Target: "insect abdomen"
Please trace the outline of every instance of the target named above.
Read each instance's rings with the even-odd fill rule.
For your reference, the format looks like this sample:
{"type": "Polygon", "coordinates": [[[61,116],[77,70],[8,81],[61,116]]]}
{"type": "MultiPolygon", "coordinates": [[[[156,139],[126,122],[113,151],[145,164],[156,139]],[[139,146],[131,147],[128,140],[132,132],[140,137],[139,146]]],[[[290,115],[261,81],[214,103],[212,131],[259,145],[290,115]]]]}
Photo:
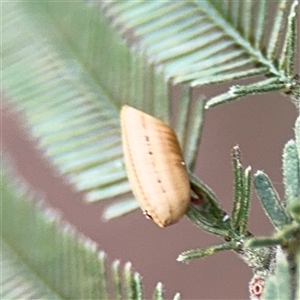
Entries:
{"type": "Polygon", "coordinates": [[[185,213],[190,201],[190,188],[188,176],[179,144],[175,133],[172,128],[161,121],[151,116],[129,106],[124,106],[121,112],[122,134],[126,168],[133,192],[139,203],[143,211],[157,223],[161,228],[175,223],[179,221],[185,213]]]}

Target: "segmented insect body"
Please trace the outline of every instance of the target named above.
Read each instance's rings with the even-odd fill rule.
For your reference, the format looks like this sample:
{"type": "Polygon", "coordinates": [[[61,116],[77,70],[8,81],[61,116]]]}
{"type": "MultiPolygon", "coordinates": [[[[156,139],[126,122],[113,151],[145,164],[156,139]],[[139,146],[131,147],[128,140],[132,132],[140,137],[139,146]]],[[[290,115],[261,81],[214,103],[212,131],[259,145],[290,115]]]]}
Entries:
{"type": "Polygon", "coordinates": [[[159,120],[149,115],[129,106],[123,106],[121,113],[121,119],[123,146],[126,166],[128,176],[133,192],[146,216],[152,219],[158,226],[163,227],[176,223],[182,218],[186,211],[190,201],[190,187],[189,180],[179,143],[175,133],[171,127],[159,120]]]}

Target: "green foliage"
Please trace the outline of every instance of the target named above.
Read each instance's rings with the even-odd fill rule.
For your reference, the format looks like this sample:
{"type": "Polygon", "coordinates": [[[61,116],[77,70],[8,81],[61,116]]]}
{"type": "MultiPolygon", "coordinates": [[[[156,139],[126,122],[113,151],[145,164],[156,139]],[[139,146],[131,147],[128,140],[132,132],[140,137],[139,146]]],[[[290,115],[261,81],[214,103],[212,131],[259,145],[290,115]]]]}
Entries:
{"type": "Polygon", "coordinates": [[[291,219],[289,215],[283,205],[281,199],[280,201],[279,196],[267,175],[263,171],[258,171],[254,176],[254,184],[256,189],[257,195],[258,195],[267,215],[270,219],[274,226],[279,229],[286,224],[290,223],[291,219]]]}
{"type": "Polygon", "coordinates": [[[249,167],[244,171],[241,163],[240,152],[239,148],[237,146],[233,148],[232,155],[234,174],[234,190],[235,194],[233,203],[234,205],[232,213],[231,226],[235,229],[239,231],[241,235],[246,235],[249,210],[250,197],[251,189],[251,168],[249,167]]]}
{"type": "Polygon", "coordinates": [[[271,276],[266,283],[262,297],[263,300],[277,299],[288,300],[297,299],[292,297],[292,293],[291,276],[289,268],[289,264],[287,260],[283,254],[277,260],[275,274],[271,276]]]}
{"type": "Polygon", "coordinates": [[[292,140],[286,143],[283,153],[283,179],[285,194],[285,202],[281,201],[268,176],[264,173],[260,171],[255,175],[254,182],[257,193],[266,212],[277,231],[270,237],[258,237],[252,238],[245,242],[245,246],[250,248],[263,247],[262,249],[278,245],[275,258],[276,266],[270,267],[268,276],[265,276],[266,284],[262,299],[297,299],[297,295],[299,295],[300,285],[299,258],[300,254],[300,233],[299,210],[300,202],[299,193],[300,189],[299,178],[299,163],[300,153],[297,148],[299,133],[299,117],[297,118],[295,129],[296,141],[292,140]]]}
{"type": "MultiPolygon", "coordinates": [[[[60,9],[65,9],[64,4],[51,5],[44,2],[25,3],[32,9],[38,9],[39,15],[34,15],[44,21],[42,26],[34,23],[30,16],[21,3],[12,2],[3,4],[3,87],[7,98],[20,113],[24,114],[32,136],[39,140],[39,145],[50,159],[51,163],[58,168],[59,172],[67,176],[78,190],[87,192],[87,199],[91,201],[112,197],[130,190],[123,164],[118,115],[113,103],[107,95],[108,87],[95,85],[92,73],[80,68],[79,63],[85,65],[89,63],[80,59],[75,63],[74,58],[71,54],[71,46],[66,43],[64,50],[62,54],[47,39],[47,26],[51,25],[47,15],[44,10],[48,8],[48,14],[54,13],[60,9]]],[[[82,4],[73,5],[78,20],[89,18],[96,30],[106,26],[88,8],[83,12],[87,15],[79,17],[82,4]]],[[[54,26],[51,37],[59,43],[62,37],[53,34],[58,32],[54,26]]]]}
{"type": "Polygon", "coordinates": [[[298,117],[295,127],[295,141],[289,141],[286,145],[284,149],[283,156],[284,183],[285,189],[285,197],[289,211],[293,218],[299,222],[300,222],[300,146],[299,148],[300,142],[300,117],[298,117]]]}
{"type": "MultiPolygon", "coordinates": [[[[8,2],[3,5],[3,47],[2,51],[3,71],[3,86],[7,102],[24,115],[30,134],[39,142],[39,146],[59,172],[79,191],[85,191],[87,201],[97,201],[121,195],[125,203],[114,206],[105,215],[109,217],[124,214],[136,208],[125,171],[120,135],[119,110],[125,103],[143,110],[169,123],[171,119],[171,104],[170,89],[162,72],[158,72],[143,53],[130,50],[112,29],[98,6],[81,2],[42,2],[8,2]]],[[[187,164],[192,170],[196,159],[202,126],[201,116],[204,104],[202,99],[193,104],[190,97],[186,97],[186,111],[180,109],[174,117],[181,121],[175,123],[175,130],[180,133],[180,141],[184,149],[187,164]],[[190,126],[181,126],[187,123],[188,117],[190,126]]]]}
{"type": "Polygon", "coordinates": [[[228,224],[224,223],[224,224],[221,223],[222,219],[215,219],[215,223],[212,219],[211,216],[206,217],[206,214],[200,208],[200,210],[196,208],[192,205],[190,205],[186,213],[188,217],[194,224],[195,225],[201,229],[213,234],[218,235],[223,237],[227,237],[231,235],[230,228],[231,227],[225,226],[228,224]]]}
{"type": "Polygon", "coordinates": [[[189,178],[192,190],[195,194],[196,195],[195,204],[199,203],[198,211],[201,213],[201,209],[203,212],[203,216],[207,218],[210,218],[210,222],[213,223],[220,219],[224,217],[224,213],[217,199],[217,198],[211,189],[198,178],[194,175],[191,173],[189,173],[189,178]]]}
{"type": "Polygon", "coordinates": [[[300,163],[300,153],[297,145],[299,142],[299,116],[295,125],[295,131],[296,141],[292,140],[286,143],[283,152],[283,179],[285,195],[284,202],[280,200],[278,194],[267,175],[261,171],[257,172],[254,177],[254,182],[256,191],[263,206],[272,223],[277,229],[281,229],[283,226],[291,224],[293,220],[298,221],[299,223],[300,213],[300,163]]]}
{"type": "Polygon", "coordinates": [[[37,276],[34,271],[23,262],[15,251],[2,239],[1,242],[1,288],[0,295],[1,299],[60,299],[42,280],[42,279],[37,276]]]}
{"type": "Polygon", "coordinates": [[[191,260],[204,258],[206,257],[214,254],[221,251],[228,250],[237,249],[240,245],[236,242],[229,242],[231,243],[226,243],[224,244],[211,246],[206,248],[202,248],[190,250],[182,253],[178,256],[177,261],[184,262],[188,262],[191,260]]]}
{"type": "Polygon", "coordinates": [[[299,1],[290,2],[286,0],[278,1],[278,6],[272,19],[268,18],[268,13],[273,3],[265,1],[232,1],[202,0],[200,1],[157,1],[153,2],[141,1],[130,2],[126,1],[102,2],[107,16],[113,19],[113,23],[121,34],[130,32],[138,41],[138,46],[145,50],[150,60],[163,65],[167,78],[171,79],[176,83],[188,82],[191,86],[196,86],[229,81],[264,74],[271,78],[245,86],[234,86],[226,93],[214,97],[207,102],[206,107],[207,108],[251,94],[280,90],[293,90],[294,62],[296,27],[295,29],[296,9],[299,1]],[[271,30],[265,30],[268,20],[271,30]],[[282,38],[284,45],[282,52],[278,54],[281,48],[282,38]],[[282,32],[285,25],[287,29],[283,38],[282,32]],[[263,45],[263,40],[268,41],[263,45]],[[256,22],[252,22],[255,18],[256,22]]]}
{"type": "Polygon", "coordinates": [[[106,208],[103,214],[103,219],[105,220],[109,220],[120,217],[121,216],[131,212],[139,207],[139,206],[138,202],[134,199],[131,199],[127,200],[122,200],[122,201],[111,204],[106,208]]]}
{"type": "MultiPolygon", "coordinates": [[[[240,150],[237,145],[232,151],[234,178],[234,204],[231,217],[221,208],[218,200],[210,188],[193,175],[189,176],[191,184],[191,188],[197,197],[192,202],[186,214],[195,225],[201,229],[213,234],[217,235],[225,239],[226,243],[220,245],[216,245],[205,248],[186,251],[180,254],[178,258],[179,261],[187,261],[208,256],[223,250],[235,250],[240,254],[245,237],[250,235],[247,229],[247,225],[249,212],[250,192],[251,180],[249,167],[244,170],[241,161],[240,154],[240,150]]],[[[242,257],[249,263],[248,253],[242,257]]]]}
{"type": "MultiPolygon", "coordinates": [[[[296,52],[296,12],[298,1],[279,0],[273,18],[267,17],[272,1],[195,0],[191,1],[102,1],[100,7],[94,3],[37,1],[31,2],[7,2],[2,4],[2,83],[6,102],[24,117],[30,136],[37,140],[52,165],[78,190],[86,193],[88,202],[121,196],[123,200],[106,209],[105,218],[113,218],[136,209],[137,205],[131,194],[124,167],[119,124],[119,110],[125,103],[134,106],[172,125],[177,133],[190,171],[194,168],[200,141],[205,109],[248,95],[279,90],[289,95],[299,107],[300,87],[299,78],[295,77],[294,56],[296,52]],[[254,81],[246,85],[234,85],[227,92],[214,96],[205,103],[203,97],[193,102],[192,87],[251,77],[254,81]],[[178,106],[172,104],[170,83],[184,83],[178,106]],[[133,47],[129,46],[117,35],[116,31],[131,39],[133,47]],[[117,30],[111,28],[112,22],[117,30]]],[[[254,271],[255,278],[266,283],[264,299],[298,299],[300,287],[295,284],[300,277],[300,200],[300,117],[295,126],[295,140],[286,144],[283,155],[283,177],[286,201],[281,201],[268,176],[260,170],[254,176],[254,186],[265,211],[277,230],[272,237],[253,237],[247,229],[251,191],[251,169],[242,167],[238,146],[233,149],[234,195],[231,217],[223,210],[212,190],[190,172],[189,176],[195,202],[190,205],[187,215],[197,227],[226,239],[223,244],[187,251],[181,254],[177,260],[186,261],[204,257],[223,250],[235,250],[254,271]]],[[[79,238],[74,228],[62,222],[56,213],[33,201],[18,184],[15,195],[5,182],[2,219],[3,229],[3,263],[6,269],[4,280],[3,297],[36,298],[76,298],[97,299],[110,297],[106,278],[110,278],[103,253],[97,251],[96,246],[85,238],[79,238]],[[13,291],[10,286],[15,286],[20,281],[19,289],[13,291]]],[[[114,261],[110,271],[116,299],[144,299],[140,274],[133,272],[130,262],[121,270],[119,261],[114,261]]],[[[163,299],[163,287],[159,282],[152,299],[163,299]]],[[[180,299],[177,293],[173,299],[180,299]]]]}
{"type": "Polygon", "coordinates": [[[196,103],[191,103],[192,95],[191,96],[192,89],[187,85],[183,86],[179,104],[179,108],[180,114],[178,117],[176,131],[178,138],[181,143],[181,147],[187,164],[187,168],[190,170],[194,169],[198,151],[200,142],[201,135],[204,119],[204,98],[197,99],[196,103]]]}
{"type": "Polygon", "coordinates": [[[300,180],[299,159],[298,154],[296,146],[295,141],[291,140],[285,146],[283,154],[283,177],[285,189],[285,198],[289,209],[291,213],[294,218],[300,220],[300,214],[299,210],[300,206],[299,202],[300,196],[300,180]],[[298,209],[298,214],[296,213],[298,209]]]}
{"type": "Polygon", "coordinates": [[[251,181],[250,176],[250,168],[243,169],[240,157],[240,151],[237,146],[233,148],[232,154],[234,177],[234,193],[233,210],[230,219],[220,207],[217,198],[205,184],[190,175],[192,189],[198,196],[199,203],[189,207],[187,215],[196,226],[206,231],[220,236],[225,239],[225,243],[204,248],[185,251],[179,255],[178,261],[186,262],[205,257],[224,250],[235,250],[252,269],[255,274],[249,286],[251,299],[260,298],[265,281],[267,286],[261,299],[297,299],[294,295],[299,295],[300,281],[299,263],[300,249],[300,234],[299,211],[300,200],[299,195],[300,191],[299,176],[299,154],[297,146],[299,142],[299,117],[296,122],[296,141],[290,141],[285,145],[283,157],[283,179],[285,190],[285,202],[281,201],[268,176],[263,171],[258,171],[254,176],[254,185],[258,196],[266,213],[277,230],[271,237],[254,237],[247,231],[247,225],[249,210],[251,181]]]}
{"type": "MultiPolygon", "coordinates": [[[[30,193],[24,182],[15,179],[13,186],[12,174],[8,177],[6,165],[2,179],[2,202],[1,225],[2,223],[1,252],[2,273],[1,282],[1,299],[141,299],[145,299],[140,275],[132,270],[131,263],[126,263],[124,268],[120,268],[120,261],[114,261],[111,266],[108,266],[106,255],[98,250],[96,245],[87,238],[81,235],[69,224],[61,220],[58,213],[48,208],[38,199],[30,193]],[[111,281],[114,288],[108,288],[111,281]]],[[[155,290],[153,295],[162,294],[163,287],[160,282],[155,290]]],[[[179,299],[177,293],[174,299],[179,299]]],[[[164,299],[163,295],[158,299],[164,299]]]]}

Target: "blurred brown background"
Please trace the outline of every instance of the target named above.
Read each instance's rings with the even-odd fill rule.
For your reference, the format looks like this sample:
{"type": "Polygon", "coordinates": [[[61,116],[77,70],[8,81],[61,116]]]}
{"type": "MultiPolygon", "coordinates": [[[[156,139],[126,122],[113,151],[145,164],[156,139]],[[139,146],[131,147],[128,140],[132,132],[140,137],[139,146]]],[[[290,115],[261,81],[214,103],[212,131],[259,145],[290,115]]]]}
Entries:
{"type": "MultiPolygon", "coordinates": [[[[148,297],[158,281],[164,282],[167,298],[172,297],[176,291],[181,293],[183,299],[248,299],[248,283],[252,276],[251,271],[233,252],[222,252],[206,259],[194,261],[187,265],[176,261],[178,254],[189,249],[203,247],[222,242],[221,240],[198,229],[185,217],[181,222],[163,230],[144,218],[140,210],[118,219],[106,223],[101,220],[101,211],[109,202],[90,204],[84,203],[83,196],[72,192],[72,187],[66,185],[63,179],[55,175],[55,170],[51,169],[41,153],[35,149],[35,142],[28,139],[22,125],[21,119],[6,108],[2,108],[2,140],[4,149],[11,155],[19,172],[27,179],[29,183],[45,196],[50,205],[62,212],[64,218],[74,225],[83,233],[98,243],[99,247],[107,253],[110,261],[119,258],[122,262],[131,261],[134,267],[143,277],[148,297]]],[[[226,210],[230,212],[232,203],[232,177],[230,153],[233,146],[240,144],[244,166],[251,165],[254,174],[259,168],[269,175],[278,191],[282,195],[281,157],[284,144],[293,137],[293,127],[298,113],[288,98],[278,93],[271,94],[248,97],[240,101],[214,108],[207,112],[196,173],[205,182],[212,187],[226,210]]],[[[249,230],[256,235],[268,235],[273,232],[273,228],[264,214],[254,192],[252,198],[249,230]]]]}

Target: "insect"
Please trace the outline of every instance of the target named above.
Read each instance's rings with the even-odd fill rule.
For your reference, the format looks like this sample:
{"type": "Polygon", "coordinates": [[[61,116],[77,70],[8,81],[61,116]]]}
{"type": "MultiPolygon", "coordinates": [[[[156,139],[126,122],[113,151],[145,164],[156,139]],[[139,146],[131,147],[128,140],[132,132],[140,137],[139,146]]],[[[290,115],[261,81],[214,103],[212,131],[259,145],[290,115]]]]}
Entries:
{"type": "Polygon", "coordinates": [[[179,221],[185,213],[190,202],[190,185],[188,175],[179,143],[175,133],[172,128],[158,119],[134,108],[129,106],[123,106],[121,113],[121,122],[123,146],[126,167],[129,180],[134,194],[138,202],[146,217],[153,220],[158,226],[163,227],[173,224],[179,221]]]}

